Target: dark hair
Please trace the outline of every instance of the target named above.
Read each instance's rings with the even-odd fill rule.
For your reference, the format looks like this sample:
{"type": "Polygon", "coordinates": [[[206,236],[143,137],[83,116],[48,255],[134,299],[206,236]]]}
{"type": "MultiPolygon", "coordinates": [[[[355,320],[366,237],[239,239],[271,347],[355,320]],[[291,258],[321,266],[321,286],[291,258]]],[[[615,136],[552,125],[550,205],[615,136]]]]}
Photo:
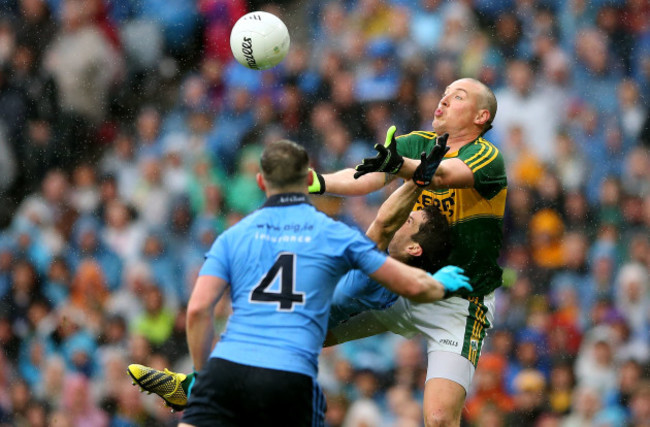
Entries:
{"type": "Polygon", "coordinates": [[[418,232],[412,235],[411,239],[420,245],[422,249],[422,255],[417,257],[412,257],[407,264],[423,269],[431,273],[435,273],[439,269],[448,264],[448,259],[452,249],[451,236],[451,230],[447,220],[435,205],[428,205],[423,208],[425,216],[425,220],[420,226],[418,232]]]}
{"type": "Polygon", "coordinates": [[[265,148],[262,154],[260,162],[261,171],[264,178],[269,185],[275,188],[281,188],[289,186],[298,185],[306,178],[308,171],[309,157],[305,149],[294,142],[287,140],[280,140],[271,143],[265,148]]]}

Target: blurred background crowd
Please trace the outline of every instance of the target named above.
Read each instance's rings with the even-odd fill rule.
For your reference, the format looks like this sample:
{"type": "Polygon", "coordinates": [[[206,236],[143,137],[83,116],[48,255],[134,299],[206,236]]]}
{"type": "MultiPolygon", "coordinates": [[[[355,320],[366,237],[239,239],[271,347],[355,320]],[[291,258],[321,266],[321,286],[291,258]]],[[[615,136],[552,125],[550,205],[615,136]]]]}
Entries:
{"type": "MultiPolygon", "coordinates": [[[[352,166],[369,153],[393,123],[400,133],[428,129],[445,86],[462,75],[478,78],[493,88],[500,104],[493,129],[485,136],[502,150],[508,166],[509,190],[502,259],[505,285],[497,291],[497,312],[467,400],[463,422],[466,426],[650,426],[650,156],[650,2],[646,0],[340,0],[336,1],[152,0],[0,0],[0,391],[1,425],[117,426],[174,424],[179,419],[152,396],[142,398],[125,373],[129,362],[190,371],[184,332],[184,308],[205,252],[219,233],[259,206],[264,199],[254,182],[260,152],[266,142],[287,137],[307,146],[316,169],[324,173],[352,166]],[[232,61],[228,31],[245,11],[268,10],[284,19],[292,36],[290,54],[280,66],[264,72],[251,71],[232,61]]],[[[421,405],[426,356],[423,341],[384,335],[322,351],[320,380],[328,396],[328,426],[421,426],[421,405]]],[[[365,230],[392,187],[379,194],[356,198],[313,197],[314,204],[334,217],[365,230]]],[[[217,324],[223,328],[229,312],[227,300],[220,307],[217,324]]]]}

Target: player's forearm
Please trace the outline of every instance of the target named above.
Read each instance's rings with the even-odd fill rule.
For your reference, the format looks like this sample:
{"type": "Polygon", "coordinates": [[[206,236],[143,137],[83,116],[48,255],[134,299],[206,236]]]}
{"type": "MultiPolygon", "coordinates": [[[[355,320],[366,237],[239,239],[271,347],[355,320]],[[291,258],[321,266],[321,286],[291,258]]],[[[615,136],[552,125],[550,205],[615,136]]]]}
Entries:
{"type": "Polygon", "coordinates": [[[422,191],[413,181],[408,180],[394,192],[390,196],[381,206],[374,221],[370,226],[366,234],[372,240],[376,243],[381,250],[385,250],[390,242],[396,231],[403,225],[422,191]]]}
{"type": "Polygon", "coordinates": [[[407,267],[412,271],[408,273],[407,280],[409,281],[410,291],[410,295],[404,295],[412,301],[419,303],[426,303],[441,300],[445,295],[445,290],[442,284],[426,272],[418,268],[407,267]]]}
{"type": "MultiPolygon", "coordinates": [[[[474,186],[474,177],[471,170],[462,160],[455,158],[451,158],[443,160],[440,164],[431,180],[431,184],[426,188],[431,189],[462,188],[468,188],[474,186]]],[[[404,158],[404,163],[397,175],[406,180],[411,180],[416,169],[421,161],[417,160],[404,158]]]]}
{"type": "Polygon", "coordinates": [[[323,175],[326,186],[326,192],[331,194],[349,196],[354,196],[365,195],[378,190],[393,179],[387,178],[387,174],[381,173],[369,173],[360,177],[359,179],[354,179],[355,169],[348,168],[334,173],[323,175]]]}
{"type": "Polygon", "coordinates": [[[418,166],[420,162],[419,160],[409,159],[411,158],[404,157],[404,162],[397,174],[397,176],[405,180],[411,180],[415,171],[418,166]]]}
{"type": "MultiPolygon", "coordinates": [[[[404,158],[404,163],[397,176],[406,180],[412,180],[415,171],[420,163],[421,161],[407,158],[404,158]]],[[[431,183],[428,188],[430,189],[445,188],[450,187],[444,185],[444,180],[442,174],[437,171],[431,179],[431,183]]],[[[440,167],[437,169],[440,170],[440,167]]]]}
{"type": "Polygon", "coordinates": [[[212,310],[188,310],[187,317],[187,323],[186,328],[188,348],[196,371],[200,371],[207,360],[210,352],[214,334],[212,320],[212,310]]]}
{"type": "Polygon", "coordinates": [[[436,280],[423,270],[409,266],[389,257],[384,264],[377,271],[369,276],[391,291],[415,302],[422,303],[437,301],[443,298],[445,294],[445,290],[442,284],[436,280]]]}

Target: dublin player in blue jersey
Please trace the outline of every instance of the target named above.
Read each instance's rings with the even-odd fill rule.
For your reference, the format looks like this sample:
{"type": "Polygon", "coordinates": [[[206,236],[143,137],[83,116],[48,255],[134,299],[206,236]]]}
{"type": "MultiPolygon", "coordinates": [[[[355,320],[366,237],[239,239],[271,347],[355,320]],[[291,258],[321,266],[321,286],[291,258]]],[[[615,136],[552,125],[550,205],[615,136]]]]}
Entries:
{"type": "MultiPolygon", "coordinates": [[[[443,266],[451,250],[449,227],[446,220],[435,207],[429,206],[420,211],[410,211],[422,190],[409,181],[391,195],[381,206],[375,219],[365,234],[383,251],[388,250],[391,256],[409,265],[419,267],[426,266],[428,271],[434,272],[443,266]]],[[[386,308],[397,300],[397,295],[379,284],[361,270],[351,270],[337,284],[329,317],[329,326],[332,327],[364,310],[386,308]]],[[[187,397],[194,381],[194,374],[177,373],[166,370],[162,372],[142,365],[133,364],[127,370],[135,382],[144,390],[155,393],[162,397],[167,405],[177,410],[183,410],[187,403],[187,397]]],[[[462,278],[455,267],[444,267],[433,276],[444,284],[446,291],[452,291],[456,287],[462,287],[462,278]]]]}
{"type": "MultiPolygon", "coordinates": [[[[469,285],[462,274],[454,271],[454,277],[443,284],[425,271],[401,263],[378,250],[373,242],[359,232],[329,218],[311,206],[307,199],[308,155],[301,147],[287,140],[268,145],[262,156],[258,183],[268,196],[267,204],[221,235],[208,253],[188,305],[187,332],[189,349],[198,374],[181,425],[275,425],[290,426],[321,425],[323,421],[324,399],[316,382],[317,358],[325,337],[330,303],[337,282],[349,270],[358,269],[396,293],[418,302],[438,301],[447,293],[469,285]],[[215,304],[226,290],[230,292],[233,310],[226,330],[216,347],[212,349],[212,315],[215,304]]],[[[150,383],[168,381],[152,373],[149,378],[136,377],[129,371],[142,387],[150,383]]]]}

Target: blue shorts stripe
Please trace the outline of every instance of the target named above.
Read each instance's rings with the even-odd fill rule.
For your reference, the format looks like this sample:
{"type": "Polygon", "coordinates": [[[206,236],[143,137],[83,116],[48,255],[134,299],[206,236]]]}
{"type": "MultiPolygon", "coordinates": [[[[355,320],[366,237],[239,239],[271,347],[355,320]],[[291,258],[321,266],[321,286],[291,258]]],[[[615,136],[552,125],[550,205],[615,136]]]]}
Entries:
{"type": "Polygon", "coordinates": [[[324,427],[324,419],[326,406],[326,402],[322,391],[319,385],[315,379],[313,382],[313,412],[312,427],[324,427]]]}

